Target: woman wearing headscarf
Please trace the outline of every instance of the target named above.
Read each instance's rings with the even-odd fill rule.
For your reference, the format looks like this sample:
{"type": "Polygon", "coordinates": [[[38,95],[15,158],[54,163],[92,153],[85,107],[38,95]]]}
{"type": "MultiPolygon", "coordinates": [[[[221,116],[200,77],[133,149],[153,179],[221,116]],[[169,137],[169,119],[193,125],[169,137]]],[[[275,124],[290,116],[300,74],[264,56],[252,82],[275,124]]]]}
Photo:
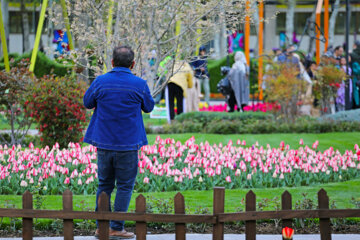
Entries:
{"type": "Polygon", "coordinates": [[[248,77],[249,69],[244,53],[240,51],[237,51],[234,57],[235,62],[232,67],[230,71],[228,76],[232,91],[228,99],[228,103],[230,108],[229,112],[234,112],[235,108],[235,104],[237,103],[238,111],[243,110],[244,106],[248,105],[249,99],[249,82],[248,77]]]}

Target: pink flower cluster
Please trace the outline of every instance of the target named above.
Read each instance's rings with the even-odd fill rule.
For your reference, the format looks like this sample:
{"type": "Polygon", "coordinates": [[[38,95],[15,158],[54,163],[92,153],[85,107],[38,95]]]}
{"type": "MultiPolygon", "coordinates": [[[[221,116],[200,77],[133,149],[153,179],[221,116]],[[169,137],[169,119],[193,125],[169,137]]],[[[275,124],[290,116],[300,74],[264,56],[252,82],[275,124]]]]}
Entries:
{"type": "MultiPolygon", "coordinates": [[[[280,110],[280,106],[275,104],[269,103],[258,103],[254,104],[249,104],[249,105],[244,107],[244,112],[251,111],[255,112],[259,111],[263,112],[274,111],[278,111],[280,110]]],[[[205,106],[199,108],[199,111],[220,112],[227,112],[228,110],[228,106],[225,102],[224,104],[212,105],[207,107],[205,106]]],[[[236,105],[235,106],[235,110],[237,110],[238,109],[236,105]]]]}
{"type": "MultiPolygon", "coordinates": [[[[135,188],[139,191],[161,191],[199,189],[210,189],[216,185],[232,188],[290,186],[300,184],[305,185],[333,181],[340,181],[360,176],[360,147],[355,143],[354,151],[348,150],[343,154],[331,147],[323,152],[317,150],[319,142],[315,141],[310,148],[300,139],[298,149],[292,149],[283,141],[275,148],[260,146],[257,141],[254,145],[248,146],[245,140],[230,141],[226,144],[210,144],[206,141],[198,144],[193,136],[184,143],[170,138],[162,139],[159,135],[152,145],[143,146],[139,152],[139,172],[135,188]]],[[[97,175],[96,148],[92,146],[81,147],[79,143],[70,143],[67,149],[60,149],[57,143],[51,149],[47,147],[39,149],[30,144],[29,148],[0,146],[0,194],[22,194],[25,188],[32,190],[35,186],[42,188],[43,193],[58,194],[68,187],[76,194],[95,194],[97,185],[96,181],[97,175]]]]}
{"type": "Polygon", "coordinates": [[[20,145],[9,148],[6,146],[0,146],[0,184],[4,184],[4,182],[8,182],[11,186],[15,183],[20,183],[20,186],[25,187],[38,184],[45,186],[49,188],[58,186],[48,186],[48,181],[52,179],[57,179],[56,184],[61,185],[75,184],[79,185],[92,183],[97,177],[96,148],[92,146],[81,147],[79,143],[70,143],[67,149],[59,149],[59,145],[55,144],[51,150],[48,146],[41,149],[37,148],[31,143],[28,148],[22,149],[20,145]]]}
{"type": "Polygon", "coordinates": [[[360,173],[360,150],[357,144],[355,146],[355,152],[347,151],[343,154],[331,147],[323,152],[317,151],[318,141],[313,144],[311,148],[304,145],[302,138],[299,142],[300,147],[297,149],[292,149],[282,141],[278,148],[272,148],[268,145],[265,147],[259,146],[258,141],[252,146],[246,148],[246,142],[238,140],[235,144],[230,140],[227,145],[219,144],[209,144],[208,142],[196,144],[194,136],[183,144],[170,138],[162,139],[158,136],[156,140],[155,144],[142,147],[140,155],[139,168],[140,175],[144,175],[143,183],[147,184],[156,179],[152,176],[171,178],[176,182],[182,182],[185,180],[198,181],[202,182],[206,178],[214,179],[219,177],[230,183],[240,176],[246,176],[247,181],[257,174],[271,174],[272,178],[284,179],[286,175],[290,176],[296,172],[308,175],[313,174],[326,174],[342,172],[352,169],[358,174],[360,173]]]}

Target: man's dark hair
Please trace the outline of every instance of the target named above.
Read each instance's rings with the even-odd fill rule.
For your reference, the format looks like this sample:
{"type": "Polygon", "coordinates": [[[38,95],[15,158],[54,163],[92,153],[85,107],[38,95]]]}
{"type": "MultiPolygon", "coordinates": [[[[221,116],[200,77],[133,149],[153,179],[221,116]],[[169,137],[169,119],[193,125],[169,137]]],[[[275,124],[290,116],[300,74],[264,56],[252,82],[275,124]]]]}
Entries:
{"type": "Polygon", "coordinates": [[[335,47],[335,49],[333,50],[337,51],[341,48],[343,48],[343,47],[339,45],[340,46],[335,47]]]}
{"type": "Polygon", "coordinates": [[[130,68],[134,60],[134,53],[132,49],[128,46],[117,46],[119,47],[115,47],[113,51],[113,61],[114,67],[121,67],[130,68]]]}

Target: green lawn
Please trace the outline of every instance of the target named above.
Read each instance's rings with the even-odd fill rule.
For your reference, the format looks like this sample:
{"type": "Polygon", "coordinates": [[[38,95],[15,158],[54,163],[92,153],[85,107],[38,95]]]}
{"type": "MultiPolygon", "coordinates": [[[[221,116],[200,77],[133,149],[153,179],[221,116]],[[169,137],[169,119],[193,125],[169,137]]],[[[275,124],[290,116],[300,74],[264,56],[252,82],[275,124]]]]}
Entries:
{"type": "MultiPolygon", "coordinates": [[[[360,132],[350,132],[342,133],[337,132],[333,133],[313,134],[300,133],[278,134],[248,134],[240,135],[236,134],[232,135],[208,134],[197,133],[175,134],[161,134],[161,138],[173,138],[177,141],[185,142],[188,139],[193,136],[195,137],[197,143],[208,141],[211,144],[223,142],[221,143],[225,144],[231,139],[235,144],[237,139],[246,140],[248,147],[258,141],[260,145],[266,146],[266,144],[270,144],[273,147],[278,147],[280,142],[283,141],[287,144],[289,144],[291,148],[299,148],[299,139],[303,139],[305,144],[311,146],[317,140],[319,141],[319,145],[318,149],[322,151],[332,146],[335,150],[337,149],[342,152],[346,150],[353,150],[354,146],[356,143],[360,145],[360,132]]],[[[148,141],[151,145],[155,140],[157,134],[148,134],[148,141]]]]}
{"type": "MultiPolygon", "coordinates": [[[[252,189],[257,196],[257,201],[265,198],[270,199],[277,197],[281,198],[283,191],[287,190],[293,195],[293,206],[297,200],[302,199],[302,194],[307,193],[309,198],[315,201],[315,205],[317,205],[317,191],[323,188],[327,191],[330,201],[335,201],[337,208],[354,208],[355,206],[349,202],[353,196],[358,201],[360,201],[360,179],[355,179],[346,182],[325,184],[317,186],[290,188],[256,189],[252,189]]],[[[192,210],[200,206],[209,208],[212,212],[213,192],[211,191],[185,191],[181,193],[185,196],[185,204],[192,210]]],[[[225,197],[225,211],[228,212],[235,211],[240,205],[241,200],[244,198],[249,189],[236,189],[232,190],[226,190],[225,197]]],[[[62,201],[61,196],[51,195],[45,196],[45,198],[43,205],[45,209],[61,209],[62,205],[62,201]]],[[[86,196],[82,195],[77,195],[73,197],[74,203],[74,209],[79,210],[78,204],[83,200],[90,209],[94,209],[95,199],[95,195],[90,195],[86,196]]],[[[15,204],[17,208],[21,208],[21,196],[11,195],[2,195],[0,198],[0,206],[3,207],[5,202],[15,204]]],[[[168,199],[173,197],[177,192],[157,192],[153,193],[144,193],[145,196],[152,196],[159,198],[168,199]]],[[[135,193],[132,197],[129,210],[134,210],[135,204],[135,200],[139,193],[135,193]]],[[[111,199],[114,200],[114,193],[111,199]]]]}

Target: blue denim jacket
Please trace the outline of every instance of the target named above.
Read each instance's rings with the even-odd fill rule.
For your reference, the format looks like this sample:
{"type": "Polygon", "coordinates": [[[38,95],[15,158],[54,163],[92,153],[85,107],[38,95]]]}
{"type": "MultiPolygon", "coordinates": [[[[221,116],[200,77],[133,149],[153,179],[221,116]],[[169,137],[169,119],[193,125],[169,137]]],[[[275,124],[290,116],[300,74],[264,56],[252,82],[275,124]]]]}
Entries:
{"type": "Polygon", "coordinates": [[[84,142],[91,144],[99,148],[104,149],[119,151],[139,150],[141,146],[148,144],[147,140],[142,115],[142,111],[148,113],[152,111],[154,107],[154,101],[151,95],[148,87],[146,81],[132,74],[130,69],[121,67],[115,67],[109,72],[96,78],[89,88],[86,92],[83,99],[85,107],[89,109],[95,108],[95,109],[85,136],[84,142]]]}

